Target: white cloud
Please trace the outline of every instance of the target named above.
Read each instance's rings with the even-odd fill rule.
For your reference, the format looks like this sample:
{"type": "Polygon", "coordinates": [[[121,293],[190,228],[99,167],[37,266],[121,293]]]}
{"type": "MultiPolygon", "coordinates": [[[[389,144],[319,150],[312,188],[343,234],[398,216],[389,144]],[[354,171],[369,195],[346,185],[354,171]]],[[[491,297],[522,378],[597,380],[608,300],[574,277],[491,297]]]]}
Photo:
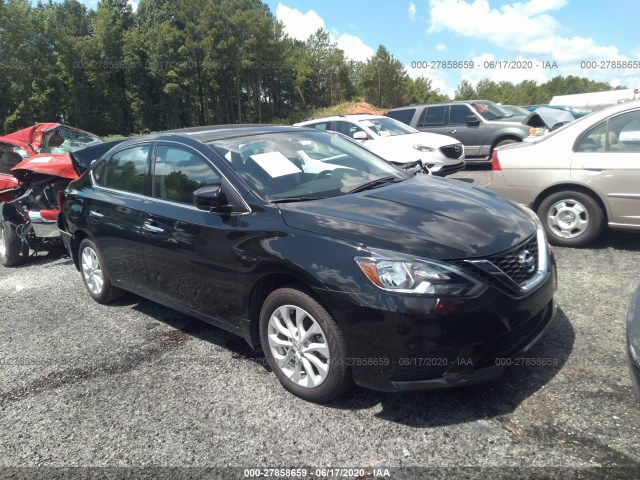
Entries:
{"type": "Polygon", "coordinates": [[[131,5],[133,12],[136,12],[138,8],[139,4],[139,1],[132,0],[128,0],[129,5],[131,5]]]}
{"type": "Polygon", "coordinates": [[[314,34],[319,29],[325,29],[325,22],[314,10],[310,10],[306,13],[303,13],[299,10],[287,6],[279,2],[276,11],[276,16],[284,25],[284,30],[286,34],[295,39],[305,41],[310,36],[314,34]]]}
{"type": "Polygon", "coordinates": [[[410,63],[404,66],[404,67],[409,77],[414,79],[422,77],[431,81],[431,85],[433,89],[437,89],[441,93],[453,98],[455,95],[455,88],[450,88],[449,85],[451,82],[444,70],[432,70],[414,67],[412,67],[410,63]]]}
{"type": "MultiPolygon", "coordinates": [[[[298,10],[279,3],[276,10],[276,16],[284,25],[284,32],[291,37],[302,41],[306,40],[320,28],[327,30],[324,20],[314,10],[310,10],[305,13],[298,10]]],[[[332,28],[330,35],[332,41],[336,43],[338,47],[344,51],[346,58],[357,61],[365,61],[376,52],[370,46],[366,45],[360,37],[353,35],[339,32],[336,28],[332,28]]]]}
{"type": "Polygon", "coordinates": [[[408,13],[409,19],[413,22],[416,20],[417,10],[415,3],[411,2],[409,2],[408,13]]]}
{"type": "Polygon", "coordinates": [[[435,46],[436,50],[442,52],[442,51],[446,51],[447,49],[446,45],[442,43],[440,43],[435,46]]]}
{"type": "Polygon", "coordinates": [[[365,61],[372,56],[375,52],[371,47],[367,45],[357,36],[346,34],[340,34],[337,39],[337,46],[345,52],[345,56],[350,59],[356,61],[365,61]]]}
{"type": "Polygon", "coordinates": [[[558,22],[551,16],[541,14],[531,18],[524,13],[526,9],[523,4],[505,5],[499,10],[491,9],[488,0],[473,0],[469,3],[463,0],[429,0],[431,23],[429,30],[430,33],[450,30],[463,36],[481,38],[501,46],[521,45],[538,38],[548,36],[550,32],[559,28],[558,22]]]}
{"type": "Polygon", "coordinates": [[[493,71],[483,71],[474,69],[465,79],[478,81],[478,74],[496,81],[506,80],[515,82],[527,79],[543,81],[557,75],[580,75],[595,80],[621,84],[628,84],[637,78],[632,71],[607,69],[599,70],[582,70],[579,62],[587,60],[629,60],[615,46],[599,45],[593,39],[579,36],[567,37],[562,35],[564,27],[548,13],[568,5],[568,0],[534,0],[510,3],[497,8],[491,8],[488,0],[429,0],[430,16],[429,33],[449,31],[462,36],[487,41],[511,53],[507,56],[506,60],[525,58],[539,63],[544,61],[557,62],[559,69],[547,70],[536,68],[528,70],[500,69],[493,71]]]}

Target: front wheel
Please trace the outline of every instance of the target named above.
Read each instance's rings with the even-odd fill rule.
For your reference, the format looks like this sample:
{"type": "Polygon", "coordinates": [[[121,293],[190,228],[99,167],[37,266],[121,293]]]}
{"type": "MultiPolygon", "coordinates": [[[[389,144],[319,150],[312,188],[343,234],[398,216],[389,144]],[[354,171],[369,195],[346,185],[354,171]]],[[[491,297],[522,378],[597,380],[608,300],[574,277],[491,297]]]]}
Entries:
{"type": "Polygon", "coordinates": [[[88,292],[96,302],[106,304],[124,295],[125,291],[113,285],[109,279],[104,268],[104,262],[94,243],[90,239],[85,239],[80,243],[79,250],[79,258],[83,281],[88,292]]]}
{"type": "Polygon", "coordinates": [[[339,328],[331,316],[317,301],[307,294],[295,288],[281,288],[271,293],[264,302],[260,315],[260,334],[261,344],[269,365],[285,388],[302,399],[318,403],[328,402],[336,398],[348,389],[351,383],[351,373],[346,363],[346,345],[339,328]]]}
{"type": "Polygon", "coordinates": [[[541,202],[537,213],[545,228],[550,243],[560,246],[573,247],[583,247],[594,241],[599,235],[604,225],[604,214],[598,203],[590,196],[581,192],[568,191],[551,194],[541,202]]]}
{"type": "Polygon", "coordinates": [[[9,222],[5,221],[0,223],[0,263],[6,267],[10,267],[18,265],[24,262],[28,258],[29,249],[27,245],[23,243],[21,239],[17,235],[15,227],[9,222]]]}

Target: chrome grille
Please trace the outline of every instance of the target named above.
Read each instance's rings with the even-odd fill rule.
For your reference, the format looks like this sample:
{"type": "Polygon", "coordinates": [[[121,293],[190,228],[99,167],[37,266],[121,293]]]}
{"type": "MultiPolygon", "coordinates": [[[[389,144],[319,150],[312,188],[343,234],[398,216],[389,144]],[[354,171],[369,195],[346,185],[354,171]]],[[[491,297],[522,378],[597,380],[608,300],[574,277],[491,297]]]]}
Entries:
{"type": "Polygon", "coordinates": [[[462,144],[455,144],[451,145],[444,146],[439,149],[444,156],[448,158],[455,159],[459,158],[463,153],[463,148],[462,144]]]}
{"type": "Polygon", "coordinates": [[[538,264],[538,249],[537,238],[535,235],[524,244],[506,253],[490,257],[487,259],[499,268],[515,282],[522,285],[528,281],[536,272],[538,264]],[[531,259],[533,264],[524,262],[531,259]]]}
{"type": "MultiPolygon", "coordinates": [[[[488,257],[484,259],[498,268],[514,282],[519,286],[523,286],[536,275],[538,264],[538,250],[537,235],[535,234],[516,247],[508,251],[488,257]]],[[[492,285],[501,289],[505,289],[505,284],[495,276],[472,262],[479,259],[469,259],[469,261],[465,260],[455,260],[450,262],[492,285]]]]}

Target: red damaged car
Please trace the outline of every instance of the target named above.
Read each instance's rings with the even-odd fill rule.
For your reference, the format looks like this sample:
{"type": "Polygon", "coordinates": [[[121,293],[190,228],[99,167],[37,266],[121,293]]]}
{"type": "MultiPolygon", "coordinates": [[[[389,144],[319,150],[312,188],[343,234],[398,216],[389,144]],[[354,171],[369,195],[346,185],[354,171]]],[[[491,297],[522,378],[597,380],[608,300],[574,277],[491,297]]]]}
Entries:
{"type": "Polygon", "coordinates": [[[96,135],[58,123],[43,123],[0,137],[0,263],[5,266],[13,266],[21,263],[27,259],[30,249],[37,252],[45,243],[60,243],[57,222],[59,210],[59,194],[71,180],[78,178],[82,170],[72,159],[70,153],[91,145],[102,143],[101,139],[96,135]]]}

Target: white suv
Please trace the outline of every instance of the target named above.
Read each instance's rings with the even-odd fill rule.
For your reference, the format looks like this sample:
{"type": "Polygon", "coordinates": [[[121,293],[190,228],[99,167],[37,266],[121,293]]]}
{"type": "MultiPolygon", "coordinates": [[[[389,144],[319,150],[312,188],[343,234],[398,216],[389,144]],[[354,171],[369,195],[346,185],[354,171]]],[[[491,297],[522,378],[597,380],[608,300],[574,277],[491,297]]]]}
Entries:
{"type": "Polygon", "coordinates": [[[297,123],[295,125],[315,128],[319,130],[334,131],[344,134],[363,144],[368,149],[387,160],[396,163],[412,163],[418,161],[429,168],[432,174],[443,176],[464,169],[465,165],[463,145],[456,139],[445,135],[421,132],[407,125],[388,117],[383,116],[359,114],[357,115],[343,115],[319,118],[297,123]]]}

